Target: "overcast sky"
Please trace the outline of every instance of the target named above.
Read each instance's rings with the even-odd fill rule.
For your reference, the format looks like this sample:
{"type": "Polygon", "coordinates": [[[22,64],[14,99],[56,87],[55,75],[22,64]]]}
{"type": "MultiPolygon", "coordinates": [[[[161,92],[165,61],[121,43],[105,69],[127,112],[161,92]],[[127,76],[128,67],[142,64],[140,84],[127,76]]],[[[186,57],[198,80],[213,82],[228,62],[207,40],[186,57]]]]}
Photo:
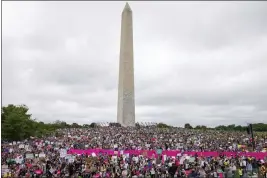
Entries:
{"type": "MultiPolygon", "coordinates": [[[[174,125],[181,126],[188,122],[193,125],[202,124],[213,126],[223,124],[240,124],[244,125],[249,122],[267,122],[267,2],[252,2],[130,2],[133,13],[136,114],[136,122],[163,122],[174,125]]],[[[82,124],[94,122],[116,121],[119,56],[120,29],[121,15],[125,2],[77,2],[73,1],[65,2],[8,2],[4,1],[2,5],[3,10],[2,25],[2,99],[3,105],[12,104],[26,104],[35,118],[41,121],[50,122],[57,120],[82,124]]]]}

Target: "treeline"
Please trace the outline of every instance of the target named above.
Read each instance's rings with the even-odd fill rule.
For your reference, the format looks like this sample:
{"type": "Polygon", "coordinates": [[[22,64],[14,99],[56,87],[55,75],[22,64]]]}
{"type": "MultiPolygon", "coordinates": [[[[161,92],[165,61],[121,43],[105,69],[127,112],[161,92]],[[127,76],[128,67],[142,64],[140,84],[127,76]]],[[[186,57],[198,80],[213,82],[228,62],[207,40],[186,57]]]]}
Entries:
{"type": "MultiPolygon", "coordinates": [[[[210,130],[214,130],[231,131],[247,131],[248,127],[249,126],[234,125],[236,124],[228,125],[220,125],[216,127],[209,127],[202,125],[198,125],[195,127],[192,126],[188,123],[187,122],[184,126],[184,128],[188,129],[205,130],[209,129],[210,130]]],[[[253,128],[253,131],[258,132],[267,132],[267,124],[261,123],[254,123],[252,124],[253,128]]]]}
{"type": "Polygon", "coordinates": [[[88,128],[91,127],[95,127],[94,123],[82,125],[82,126],[76,123],[70,124],[66,124],[68,123],[60,121],[56,121],[53,123],[46,123],[38,121],[37,120],[32,118],[32,115],[28,113],[29,109],[26,105],[9,105],[1,108],[1,136],[2,140],[9,141],[17,141],[27,139],[33,137],[39,137],[48,136],[52,134],[57,134],[56,130],[58,129],[67,128],[80,128],[84,127],[88,128]]]}
{"type": "MultiPolygon", "coordinates": [[[[56,136],[59,134],[55,130],[66,128],[92,128],[97,127],[97,123],[92,123],[88,124],[80,125],[76,123],[69,124],[63,121],[56,121],[52,123],[44,123],[32,118],[32,115],[28,113],[29,109],[26,105],[10,105],[2,107],[1,112],[1,136],[2,140],[9,141],[17,141],[27,139],[33,137],[39,137],[48,136],[52,134],[56,136]]],[[[212,129],[230,131],[246,131],[247,126],[233,125],[223,126],[225,125],[218,126],[214,128],[209,128],[205,126],[201,125],[193,127],[188,123],[184,125],[184,128],[189,129],[203,130],[212,129]]],[[[267,132],[267,124],[258,123],[253,125],[253,131],[262,132],[267,132]]],[[[173,127],[163,123],[158,123],[156,126],[159,128],[170,128],[173,127]]],[[[109,126],[118,127],[122,127],[117,123],[109,123],[109,126]]],[[[144,127],[144,126],[136,123],[137,128],[144,127]]]]}
{"type": "MultiPolygon", "coordinates": [[[[86,124],[80,125],[76,123],[69,124],[63,121],[58,120],[52,123],[46,123],[36,120],[38,119],[33,119],[32,115],[28,113],[29,109],[26,105],[14,105],[10,104],[10,105],[1,107],[1,139],[4,141],[17,141],[24,140],[29,138],[36,137],[40,138],[41,137],[54,135],[58,137],[59,133],[55,131],[59,129],[74,128],[94,128],[99,126],[95,123],[86,124]]],[[[117,123],[109,123],[109,126],[117,127],[121,127],[121,125],[117,123]]]]}
{"type": "MultiPolygon", "coordinates": [[[[237,126],[233,124],[231,125],[226,126],[222,125],[216,127],[214,128],[218,130],[233,131],[247,131],[247,127],[249,126],[245,126],[237,125],[237,126]]],[[[266,132],[267,130],[267,124],[261,123],[253,123],[253,131],[260,132],[266,132]]]]}

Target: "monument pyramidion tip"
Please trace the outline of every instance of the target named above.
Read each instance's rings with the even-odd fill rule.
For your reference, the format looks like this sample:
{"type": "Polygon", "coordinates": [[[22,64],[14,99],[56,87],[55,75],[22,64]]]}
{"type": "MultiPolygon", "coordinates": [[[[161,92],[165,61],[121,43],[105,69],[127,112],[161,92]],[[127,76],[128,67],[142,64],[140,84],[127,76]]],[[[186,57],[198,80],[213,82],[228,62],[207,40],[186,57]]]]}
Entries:
{"type": "Polygon", "coordinates": [[[123,10],[123,12],[126,11],[130,11],[131,12],[132,11],[130,6],[128,2],[127,1],[123,10]]]}

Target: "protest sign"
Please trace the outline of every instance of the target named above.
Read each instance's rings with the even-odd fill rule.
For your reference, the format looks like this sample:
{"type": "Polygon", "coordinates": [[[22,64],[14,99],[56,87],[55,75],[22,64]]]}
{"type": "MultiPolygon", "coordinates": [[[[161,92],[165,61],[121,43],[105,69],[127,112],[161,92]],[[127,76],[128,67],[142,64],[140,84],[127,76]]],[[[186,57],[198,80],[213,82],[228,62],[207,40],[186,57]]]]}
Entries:
{"type": "Polygon", "coordinates": [[[44,153],[40,153],[39,156],[39,158],[42,158],[46,156],[44,153]]]}
{"type": "Polygon", "coordinates": [[[146,155],[148,154],[146,150],[144,151],[143,151],[142,155],[144,156],[148,156],[146,155]]]}
{"type": "Polygon", "coordinates": [[[55,172],[55,169],[52,168],[48,171],[52,174],[55,172]]]}
{"type": "Polygon", "coordinates": [[[22,164],[23,160],[24,160],[22,156],[21,155],[15,158],[15,162],[18,164],[22,164]]]}
{"type": "Polygon", "coordinates": [[[157,149],[157,154],[160,155],[162,154],[162,149],[157,149]]]}
{"type": "Polygon", "coordinates": [[[29,159],[33,159],[34,157],[34,156],[31,152],[30,154],[26,154],[26,158],[29,159]]]}
{"type": "Polygon", "coordinates": [[[3,176],[9,173],[11,171],[7,168],[3,169],[3,167],[1,171],[2,175],[3,176]]]}
{"type": "Polygon", "coordinates": [[[12,153],[13,151],[13,149],[11,147],[9,150],[9,153],[12,153]]]}
{"type": "Polygon", "coordinates": [[[24,149],[25,144],[24,146],[24,144],[20,144],[19,147],[20,149],[24,149]]]}
{"type": "Polygon", "coordinates": [[[72,156],[68,158],[68,163],[73,163],[74,161],[74,157],[72,156]]]}
{"type": "Polygon", "coordinates": [[[63,158],[67,155],[67,150],[65,149],[60,149],[60,157],[63,158]]]}
{"type": "Polygon", "coordinates": [[[8,169],[8,165],[2,165],[2,169],[8,169]]]}
{"type": "Polygon", "coordinates": [[[192,163],[196,160],[195,159],[194,157],[190,157],[189,160],[190,163],[192,163]]]}

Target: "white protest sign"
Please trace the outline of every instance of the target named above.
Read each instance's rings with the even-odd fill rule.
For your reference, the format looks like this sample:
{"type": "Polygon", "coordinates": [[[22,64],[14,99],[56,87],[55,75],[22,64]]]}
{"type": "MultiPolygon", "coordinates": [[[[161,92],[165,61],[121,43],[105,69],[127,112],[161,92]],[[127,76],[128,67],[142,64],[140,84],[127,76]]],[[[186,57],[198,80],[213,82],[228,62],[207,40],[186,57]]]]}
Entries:
{"type": "MultiPolygon", "coordinates": [[[[135,160],[138,164],[139,160],[139,157],[135,157],[135,160]]],[[[142,157],[143,157],[143,155],[139,155],[142,157]]]]}
{"type": "Polygon", "coordinates": [[[4,169],[2,167],[2,175],[4,175],[10,172],[10,170],[8,168],[4,169]]]}
{"type": "Polygon", "coordinates": [[[74,157],[70,157],[68,160],[69,163],[73,163],[74,161],[74,157]]]}
{"type": "Polygon", "coordinates": [[[24,144],[20,144],[19,147],[21,149],[22,149],[26,146],[24,144]]]}
{"type": "Polygon", "coordinates": [[[163,155],[163,160],[166,161],[167,157],[167,155],[163,155]]]}
{"type": "Polygon", "coordinates": [[[130,155],[131,154],[127,153],[125,155],[128,159],[130,155]]]}
{"type": "Polygon", "coordinates": [[[68,153],[65,157],[65,159],[68,159],[73,156],[69,154],[68,153]]]}
{"type": "Polygon", "coordinates": [[[67,154],[67,150],[65,149],[60,149],[60,157],[62,158],[66,156],[67,154]]]}
{"type": "Polygon", "coordinates": [[[192,163],[196,160],[195,159],[194,157],[190,157],[189,160],[190,163],[192,163]]]}
{"type": "Polygon", "coordinates": [[[182,157],[180,160],[180,164],[183,164],[185,159],[185,157],[182,157]]]}
{"type": "Polygon", "coordinates": [[[40,159],[41,157],[45,157],[46,155],[44,153],[40,153],[39,155],[40,159]]]}
{"type": "Polygon", "coordinates": [[[52,168],[48,171],[52,174],[55,172],[55,169],[52,168]]]}
{"type": "Polygon", "coordinates": [[[123,161],[125,161],[126,157],[126,155],[123,155],[123,161]]]}
{"type": "Polygon", "coordinates": [[[8,169],[8,165],[2,165],[2,169],[8,169]]]}
{"type": "Polygon", "coordinates": [[[34,157],[34,156],[31,152],[30,154],[26,154],[26,158],[29,159],[33,159],[34,157]]]}
{"type": "Polygon", "coordinates": [[[23,161],[23,157],[22,156],[18,156],[15,160],[15,161],[17,164],[21,164],[23,161]]]}
{"type": "Polygon", "coordinates": [[[117,162],[117,156],[112,156],[112,162],[117,162]]]}

